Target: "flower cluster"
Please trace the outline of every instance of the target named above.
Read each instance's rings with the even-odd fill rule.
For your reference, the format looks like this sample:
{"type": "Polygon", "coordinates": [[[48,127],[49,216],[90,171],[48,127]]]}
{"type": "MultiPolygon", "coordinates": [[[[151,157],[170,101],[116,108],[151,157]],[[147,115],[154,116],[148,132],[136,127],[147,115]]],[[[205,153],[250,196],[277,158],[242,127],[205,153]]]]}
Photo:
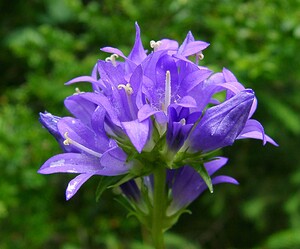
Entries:
{"type": "Polygon", "coordinates": [[[236,180],[228,176],[211,176],[227,162],[227,158],[211,156],[215,150],[231,145],[238,139],[253,138],[276,145],[272,139],[265,134],[263,127],[259,122],[251,118],[256,108],[257,103],[253,90],[245,88],[228,69],[223,68],[222,72],[214,73],[208,68],[198,64],[204,57],[202,52],[210,45],[205,42],[195,40],[190,31],[180,46],[176,41],[168,39],[150,42],[150,53],[146,52],[141,41],[139,27],[136,23],[136,33],[135,44],[127,57],[117,48],[107,47],[100,49],[104,52],[112,54],[105,60],[98,60],[92,71],[91,76],[80,76],[66,83],[68,85],[79,82],[89,82],[93,88],[91,92],[78,92],[66,98],[64,104],[73,117],[58,117],[48,113],[40,113],[40,122],[57,140],[63,150],[62,154],[56,155],[46,161],[39,170],[40,174],[65,173],[73,173],[78,174],[69,184],[66,191],[66,198],[70,199],[88,179],[94,175],[99,175],[106,179],[104,186],[120,186],[124,194],[133,204],[134,210],[147,215],[152,204],[155,180],[152,174],[159,168],[165,171],[164,184],[168,201],[165,208],[168,218],[182,211],[208,187],[211,191],[214,184],[223,183],[237,184],[236,180]]]}

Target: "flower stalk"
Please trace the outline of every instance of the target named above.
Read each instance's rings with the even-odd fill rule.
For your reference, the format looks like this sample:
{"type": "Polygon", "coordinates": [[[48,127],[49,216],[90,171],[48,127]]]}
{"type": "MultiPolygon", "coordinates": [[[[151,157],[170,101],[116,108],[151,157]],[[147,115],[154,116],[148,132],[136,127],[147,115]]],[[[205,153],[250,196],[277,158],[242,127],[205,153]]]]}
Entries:
{"type": "Polygon", "coordinates": [[[164,221],[166,213],[166,169],[163,167],[157,167],[153,173],[154,177],[154,182],[153,205],[152,228],[151,232],[152,234],[153,244],[155,248],[156,249],[165,249],[164,238],[164,221]]]}

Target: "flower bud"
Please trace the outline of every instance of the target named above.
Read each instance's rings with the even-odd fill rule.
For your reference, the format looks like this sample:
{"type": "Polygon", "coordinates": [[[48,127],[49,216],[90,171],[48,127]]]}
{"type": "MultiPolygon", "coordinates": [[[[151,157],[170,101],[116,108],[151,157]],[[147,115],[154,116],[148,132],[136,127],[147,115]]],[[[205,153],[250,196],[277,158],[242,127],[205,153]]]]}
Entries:
{"type": "Polygon", "coordinates": [[[254,93],[251,89],[247,89],[240,92],[233,97],[226,101],[216,106],[212,107],[207,110],[202,118],[190,135],[190,141],[191,149],[195,151],[201,150],[207,152],[233,144],[235,140],[240,133],[244,127],[249,115],[250,110],[255,97],[254,93]]]}

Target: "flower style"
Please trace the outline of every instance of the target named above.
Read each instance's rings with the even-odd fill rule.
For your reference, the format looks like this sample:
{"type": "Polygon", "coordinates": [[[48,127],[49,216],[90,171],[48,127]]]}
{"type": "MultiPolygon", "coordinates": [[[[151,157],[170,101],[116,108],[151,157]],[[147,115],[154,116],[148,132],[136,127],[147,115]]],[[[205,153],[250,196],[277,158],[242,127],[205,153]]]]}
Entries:
{"type": "Polygon", "coordinates": [[[235,140],[248,138],[259,139],[266,143],[277,145],[264,131],[263,126],[257,121],[251,118],[258,104],[253,90],[245,88],[228,69],[214,74],[209,68],[197,65],[204,57],[202,52],[210,45],[204,41],[195,41],[190,31],[181,45],[176,41],[168,39],[150,42],[151,52],[147,54],[142,44],[139,27],[136,23],[136,40],[130,53],[127,57],[117,48],[107,47],[100,49],[104,52],[112,54],[105,60],[98,60],[93,69],[91,76],[80,76],[66,83],[68,85],[83,81],[91,83],[92,92],[77,92],[65,99],[64,104],[74,117],[56,117],[49,113],[40,113],[40,122],[58,141],[63,150],[62,154],[56,155],[46,161],[39,170],[40,174],[65,173],[73,173],[78,174],[69,184],[66,191],[67,200],[71,198],[90,177],[98,175],[112,179],[105,182],[104,187],[109,185],[120,186],[124,194],[132,204],[133,210],[142,221],[150,223],[156,229],[158,225],[145,218],[152,214],[169,220],[163,228],[168,228],[183,210],[207,188],[211,191],[214,184],[223,183],[237,184],[236,180],[227,176],[219,176],[211,177],[216,171],[226,164],[227,159],[222,157],[211,157],[211,152],[233,144],[235,140]],[[159,199],[157,193],[170,199],[164,204],[162,216],[155,208],[159,199]],[[160,182],[155,177],[162,178],[161,193],[154,186],[160,182]],[[223,100],[214,98],[218,93],[225,96],[223,100]],[[137,178],[141,178],[141,183],[136,183],[137,178]]]}

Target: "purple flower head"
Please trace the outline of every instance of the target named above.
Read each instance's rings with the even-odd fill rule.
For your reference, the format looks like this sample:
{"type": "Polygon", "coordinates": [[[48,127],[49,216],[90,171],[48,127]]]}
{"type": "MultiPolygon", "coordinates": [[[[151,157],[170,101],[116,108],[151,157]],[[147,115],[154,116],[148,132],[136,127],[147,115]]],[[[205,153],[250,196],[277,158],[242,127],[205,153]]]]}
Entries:
{"type": "Polygon", "coordinates": [[[52,157],[45,162],[38,172],[42,174],[63,173],[73,173],[78,175],[67,185],[66,198],[70,199],[91,176],[98,175],[112,178],[112,186],[120,186],[125,196],[136,203],[143,199],[146,195],[133,180],[141,177],[145,188],[149,191],[147,197],[151,196],[152,174],[157,167],[164,167],[167,172],[166,185],[172,193],[169,212],[173,213],[185,207],[202,193],[207,187],[212,188],[212,184],[227,182],[236,184],[236,181],[228,177],[210,177],[214,172],[225,164],[224,159],[211,160],[206,153],[233,144],[237,139],[254,138],[277,145],[274,141],[265,134],[263,127],[259,122],[251,118],[255,111],[257,102],[253,91],[244,87],[228,69],[214,74],[209,68],[198,65],[204,57],[203,52],[210,44],[195,39],[189,31],[182,44],[167,38],[156,41],[150,41],[148,54],[144,48],[141,39],[139,25],[135,23],[135,41],[132,49],[127,57],[119,48],[105,47],[100,50],[110,54],[105,60],[98,60],[93,67],[91,75],[74,78],[65,84],[69,85],[79,82],[90,82],[93,91],[83,92],[77,89],[75,94],[66,98],[64,104],[73,117],[56,117],[49,113],[40,113],[40,122],[56,139],[63,149],[63,153],[52,157]],[[226,95],[225,100],[220,102],[214,98],[216,94],[224,91],[226,95]]]}

